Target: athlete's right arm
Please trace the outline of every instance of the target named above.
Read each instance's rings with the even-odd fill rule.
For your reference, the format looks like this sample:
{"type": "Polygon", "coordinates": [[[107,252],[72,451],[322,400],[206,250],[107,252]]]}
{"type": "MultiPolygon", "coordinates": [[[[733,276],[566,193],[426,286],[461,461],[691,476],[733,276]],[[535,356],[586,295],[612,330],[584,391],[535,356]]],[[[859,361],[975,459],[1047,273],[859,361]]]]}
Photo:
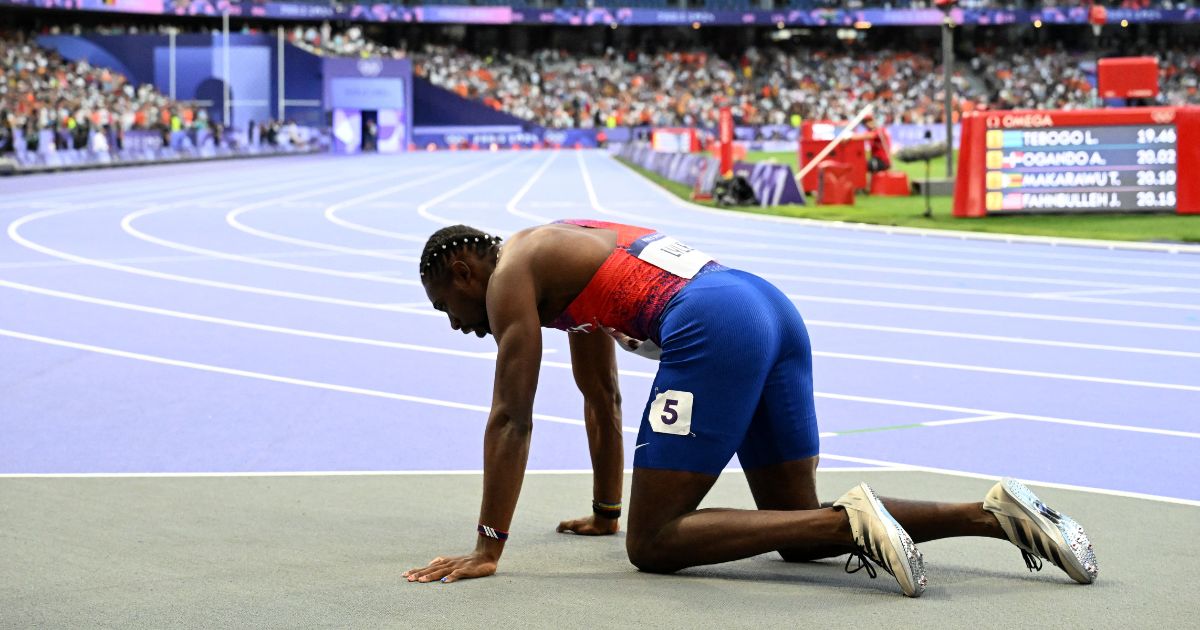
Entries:
{"type": "MultiPolygon", "coordinates": [[[[532,411],[542,356],[542,335],[538,318],[536,286],[527,265],[515,263],[506,273],[493,272],[487,297],[488,321],[498,346],[491,412],[484,432],[483,493],[475,552],[466,555],[436,558],[425,567],[411,570],[404,574],[409,581],[443,580],[447,582],[491,575],[496,571],[518,501],[527,463],[533,425],[532,411]]],[[[508,253],[510,257],[525,256],[519,250],[508,253]]]]}
{"type": "MultiPolygon", "coordinates": [[[[573,373],[584,400],[584,415],[593,469],[593,500],[607,504],[620,504],[622,495],[623,475],[623,443],[621,405],[614,341],[600,329],[586,333],[569,333],[573,373]]],[[[557,531],[589,535],[602,535],[615,533],[619,528],[619,521],[594,514],[582,518],[563,521],[557,531]]]]}

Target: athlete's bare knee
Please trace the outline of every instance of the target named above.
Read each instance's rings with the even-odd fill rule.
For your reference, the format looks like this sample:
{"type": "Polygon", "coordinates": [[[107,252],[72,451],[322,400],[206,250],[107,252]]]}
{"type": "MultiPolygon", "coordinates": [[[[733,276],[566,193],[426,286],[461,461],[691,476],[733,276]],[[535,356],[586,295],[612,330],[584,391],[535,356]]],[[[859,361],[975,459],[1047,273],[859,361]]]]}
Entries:
{"type": "Polygon", "coordinates": [[[631,535],[627,537],[627,554],[631,563],[642,572],[665,574],[674,573],[683,567],[677,563],[670,560],[660,547],[654,544],[653,537],[643,537],[631,535]]]}

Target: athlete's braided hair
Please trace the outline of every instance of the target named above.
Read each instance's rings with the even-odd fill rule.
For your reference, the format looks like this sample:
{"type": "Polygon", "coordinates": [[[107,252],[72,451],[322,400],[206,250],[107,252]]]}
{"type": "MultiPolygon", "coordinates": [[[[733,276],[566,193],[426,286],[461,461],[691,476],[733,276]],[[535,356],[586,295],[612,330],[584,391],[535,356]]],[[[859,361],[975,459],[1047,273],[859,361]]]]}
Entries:
{"type": "Polygon", "coordinates": [[[420,259],[420,274],[425,281],[441,273],[446,267],[449,256],[460,250],[468,250],[482,256],[496,248],[502,239],[465,225],[455,225],[438,230],[428,239],[420,259]]]}

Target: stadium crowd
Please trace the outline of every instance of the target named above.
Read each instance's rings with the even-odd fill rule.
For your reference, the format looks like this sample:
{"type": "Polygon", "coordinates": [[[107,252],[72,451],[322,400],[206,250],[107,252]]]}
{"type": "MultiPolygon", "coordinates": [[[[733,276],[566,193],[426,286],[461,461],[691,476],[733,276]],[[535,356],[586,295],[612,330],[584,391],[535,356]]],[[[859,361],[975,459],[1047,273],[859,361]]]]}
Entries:
{"type": "MultiPolygon", "coordinates": [[[[84,61],[70,62],[53,51],[38,46],[32,37],[22,33],[0,32],[0,154],[85,149],[96,153],[121,150],[130,131],[159,137],[158,146],[177,148],[210,143],[215,146],[225,146],[236,142],[217,121],[209,119],[207,109],[173,101],[149,84],[136,86],[124,75],[104,67],[95,67],[84,61]]],[[[308,132],[291,121],[260,120],[252,122],[245,139],[251,143],[277,147],[302,147],[311,141],[308,132]]]]}
{"type": "Polygon", "coordinates": [[[125,76],[105,68],[93,67],[85,61],[69,62],[55,52],[41,47],[21,33],[0,33],[0,152],[14,151],[17,139],[24,139],[32,151],[41,142],[53,141],[58,149],[83,148],[106,150],[120,142],[124,132],[136,129],[170,130],[171,124],[188,125],[204,121],[204,111],[197,113],[172,101],[148,84],[135,87],[125,76]]]}
{"type": "MultiPolygon", "coordinates": [[[[813,119],[847,120],[868,103],[875,103],[877,117],[888,123],[934,123],[942,121],[942,68],[929,55],[885,49],[838,52],[820,49],[749,49],[738,59],[724,59],[705,52],[652,54],[640,51],[607,51],[601,56],[575,56],[553,49],[522,56],[499,53],[484,57],[453,48],[429,46],[412,55],[417,74],[438,85],[506,112],[555,128],[639,125],[714,125],[719,107],[728,104],[741,124],[786,124],[797,116],[813,119]]],[[[1015,50],[981,50],[958,66],[953,76],[956,112],[984,109],[1070,109],[1096,106],[1083,66],[1094,57],[1055,49],[1015,50]]],[[[1162,93],[1157,102],[1175,105],[1200,102],[1197,95],[1200,51],[1182,49],[1156,53],[1162,58],[1162,93]]]]}
{"type": "Polygon", "coordinates": [[[404,50],[388,46],[367,38],[359,26],[353,25],[343,31],[334,32],[324,31],[312,25],[304,26],[297,25],[288,30],[286,36],[289,42],[314,54],[325,56],[403,58],[407,55],[404,50]]]}
{"type": "MultiPolygon", "coordinates": [[[[482,57],[451,48],[427,46],[413,56],[417,75],[466,97],[479,99],[495,108],[554,127],[715,124],[720,106],[731,105],[738,120],[745,124],[787,124],[793,115],[822,118],[843,118],[872,102],[888,121],[933,122],[939,114],[940,77],[937,66],[925,55],[887,50],[845,54],[817,50],[796,54],[777,49],[749,49],[739,59],[729,60],[704,52],[652,53],[609,50],[599,56],[575,56],[556,50],[541,50],[525,57],[504,54],[482,57]]],[[[964,79],[960,88],[970,88],[964,79]]]]}
{"type": "MultiPolygon", "coordinates": [[[[426,45],[412,51],[371,41],[357,25],[336,33],[313,26],[292,26],[288,32],[288,41],[322,55],[411,57],[417,75],[435,84],[513,115],[552,128],[586,128],[646,125],[678,126],[715,125],[720,107],[730,105],[740,125],[787,125],[799,119],[848,119],[870,102],[883,124],[942,122],[942,72],[936,52],[865,48],[749,47],[734,59],[703,51],[650,52],[628,48],[589,55],[548,48],[521,55],[498,52],[479,54],[448,46],[426,45]]],[[[222,131],[207,120],[205,111],[173,102],[150,85],[135,86],[121,74],[83,62],[69,62],[20,33],[0,33],[0,151],[11,151],[18,135],[31,145],[50,139],[60,148],[91,147],[94,143],[119,144],[123,133],[133,129],[161,131],[165,137],[177,130],[209,126],[219,140],[222,131]]],[[[982,48],[961,56],[954,75],[955,112],[983,109],[1081,108],[1097,105],[1084,68],[1096,56],[1057,49],[982,48]]],[[[1150,51],[1161,59],[1161,93],[1156,102],[1175,105],[1200,103],[1200,48],[1180,48],[1150,51]]],[[[268,121],[255,137],[279,137],[268,121]]]]}

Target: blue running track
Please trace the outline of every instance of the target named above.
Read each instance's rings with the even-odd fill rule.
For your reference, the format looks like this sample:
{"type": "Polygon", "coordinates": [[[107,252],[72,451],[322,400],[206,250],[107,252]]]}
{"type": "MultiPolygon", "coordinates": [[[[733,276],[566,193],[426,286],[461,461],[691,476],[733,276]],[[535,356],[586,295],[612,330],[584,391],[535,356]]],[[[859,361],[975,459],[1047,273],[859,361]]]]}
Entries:
{"type": "MultiPolygon", "coordinates": [[[[431,231],[459,222],[505,234],[558,217],[597,217],[655,227],[777,284],[792,297],[808,323],[814,346],[824,466],[910,466],[962,474],[1011,475],[1034,481],[1200,502],[1200,266],[1200,255],[956,239],[780,220],[702,209],[675,199],[601,152],[562,152],[413,154],[393,157],[303,157],[156,167],[0,179],[0,433],[0,475],[90,473],[478,470],[494,365],[494,342],[456,334],[426,302],[416,274],[418,252],[431,231]]],[[[589,468],[580,397],[574,387],[564,333],[547,331],[530,468],[572,471],[589,468]]],[[[635,430],[655,364],[631,355],[621,357],[626,427],[635,430]]]]}

